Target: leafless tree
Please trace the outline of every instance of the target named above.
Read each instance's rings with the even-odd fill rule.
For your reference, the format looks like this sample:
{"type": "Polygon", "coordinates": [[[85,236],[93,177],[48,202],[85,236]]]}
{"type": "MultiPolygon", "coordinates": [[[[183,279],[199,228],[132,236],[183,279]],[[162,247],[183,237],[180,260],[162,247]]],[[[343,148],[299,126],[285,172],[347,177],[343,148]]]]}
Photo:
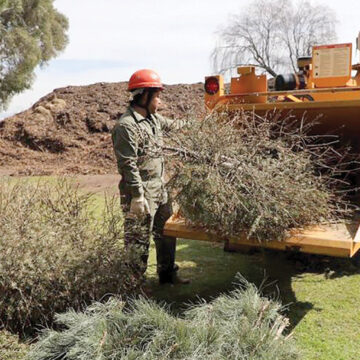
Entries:
{"type": "Polygon", "coordinates": [[[231,75],[238,65],[253,64],[273,76],[282,71],[297,70],[296,61],[298,57],[311,55],[312,45],[329,43],[336,40],[336,16],[333,10],[324,5],[314,5],[308,0],[254,0],[238,14],[230,17],[227,24],[218,31],[218,40],[211,57],[214,71],[226,75],[231,75]]]}

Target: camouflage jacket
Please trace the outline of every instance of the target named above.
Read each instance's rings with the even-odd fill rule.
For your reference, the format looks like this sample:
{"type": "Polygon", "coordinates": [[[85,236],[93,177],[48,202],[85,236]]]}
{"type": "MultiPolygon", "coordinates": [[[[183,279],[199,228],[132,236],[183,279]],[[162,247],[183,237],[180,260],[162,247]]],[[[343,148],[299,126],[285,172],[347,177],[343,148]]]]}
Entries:
{"type": "Polygon", "coordinates": [[[112,131],[112,138],[115,155],[117,160],[118,170],[122,178],[119,186],[121,194],[129,197],[138,197],[143,194],[148,198],[157,199],[163,198],[165,190],[163,177],[164,173],[164,161],[162,148],[163,142],[163,132],[171,130],[175,124],[174,120],[167,119],[158,114],[150,115],[150,118],[145,118],[134,110],[131,106],[117,121],[112,131]]]}

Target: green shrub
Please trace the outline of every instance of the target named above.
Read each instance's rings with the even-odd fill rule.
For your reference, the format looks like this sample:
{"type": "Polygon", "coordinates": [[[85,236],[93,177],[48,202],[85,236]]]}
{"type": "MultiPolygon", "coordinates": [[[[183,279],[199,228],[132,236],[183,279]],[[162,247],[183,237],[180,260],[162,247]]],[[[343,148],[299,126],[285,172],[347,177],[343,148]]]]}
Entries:
{"type": "Polygon", "coordinates": [[[56,321],[65,328],[61,331],[46,330],[38,343],[33,346],[28,358],[30,360],[53,360],[58,359],[85,360],[119,360],[142,359],[151,360],[170,359],[187,360],[204,359],[211,360],[230,359],[273,360],[277,359],[286,360],[298,360],[299,356],[291,336],[285,336],[284,333],[289,321],[281,315],[281,304],[260,296],[256,288],[242,279],[240,286],[228,295],[222,295],[208,304],[203,302],[188,309],[182,318],[171,315],[167,309],[143,298],[133,301],[128,309],[123,302],[114,298],[103,304],[95,303],[82,313],[71,311],[57,316],[56,321]]]}
{"type": "Polygon", "coordinates": [[[0,318],[5,328],[16,331],[27,331],[32,326],[42,324],[51,324],[55,312],[65,311],[69,306],[78,309],[93,299],[97,300],[109,293],[125,295],[137,288],[138,282],[129,272],[124,260],[122,216],[118,199],[108,199],[100,217],[95,215],[92,195],[82,193],[67,180],[62,179],[54,184],[41,181],[35,184],[24,181],[13,182],[5,180],[0,181],[0,318]]]}

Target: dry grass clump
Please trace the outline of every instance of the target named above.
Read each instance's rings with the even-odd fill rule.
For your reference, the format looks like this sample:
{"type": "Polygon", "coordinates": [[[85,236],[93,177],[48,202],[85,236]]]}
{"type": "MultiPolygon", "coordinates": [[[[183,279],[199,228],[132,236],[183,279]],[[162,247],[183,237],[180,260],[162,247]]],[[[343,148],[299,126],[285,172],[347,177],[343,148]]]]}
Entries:
{"type": "Polygon", "coordinates": [[[62,331],[46,330],[38,343],[34,345],[28,357],[29,360],[53,360],[57,359],[88,360],[123,360],[138,359],[155,360],[166,359],[189,360],[249,359],[254,360],[294,360],[300,358],[291,337],[284,335],[289,321],[281,314],[282,307],[278,302],[262,297],[254,286],[241,279],[239,287],[228,295],[221,295],[210,303],[203,302],[187,310],[183,317],[175,317],[165,308],[143,298],[133,301],[127,309],[123,302],[114,298],[103,304],[95,303],[82,313],[71,311],[57,316],[56,321],[63,327],[62,331]]]}
{"type": "Polygon", "coordinates": [[[138,284],[124,264],[122,217],[117,199],[108,199],[102,215],[97,217],[91,209],[92,203],[92,196],[80,192],[66,180],[61,180],[55,183],[45,182],[31,183],[24,181],[11,182],[3,179],[0,183],[0,317],[2,325],[11,330],[18,331],[28,331],[32,325],[51,324],[55,312],[65,311],[68,307],[81,308],[85,303],[94,299],[98,300],[107,293],[126,294],[136,288],[138,284]]]}
{"type": "Polygon", "coordinates": [[[10,333],[4,330],[0,330],[0,360],[23,360],[28,352],[28,345],[20,342],[18,336],[10,333]]]}
{"type": "Polygon", "coordinates": [[[290,118],[280,121],[275,115],[264,118],[259,117],[254,114],[236,113],[229,116],[225,114],[207,116],[202,122],[192,121],[187,129],[170,136],[170,145],[166,147],[169,154],[174,157],[174,174],[169,184],[175,191],[181,214],[190,221],[225,236],[235,236],[244,231],[250,236],[259,240],[282,239],[290,229],[331,220],[348,211],[346,203],[337,190],[344,183],[337,178],[342,174],[345,164],[344,158],[329,145],[336,140],[332,137],[309,136],[310,125],[299,124],[290,118]]]}

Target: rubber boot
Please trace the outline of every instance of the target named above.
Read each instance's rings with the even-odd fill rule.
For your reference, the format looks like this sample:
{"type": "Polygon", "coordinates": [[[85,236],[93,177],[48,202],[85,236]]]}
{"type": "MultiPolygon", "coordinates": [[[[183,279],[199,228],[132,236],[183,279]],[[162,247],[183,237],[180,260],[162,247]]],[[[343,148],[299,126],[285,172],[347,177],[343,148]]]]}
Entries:
{"type": "Polygon", "coordinates": [[[172,285],[179,284],[188,284],[190,283],[190,279],[180,277],[177,275],[177,271],[172,271],[174,272],[160,272],[159,275],[159,283],[162,284],[174,284],[172,285]]]}

